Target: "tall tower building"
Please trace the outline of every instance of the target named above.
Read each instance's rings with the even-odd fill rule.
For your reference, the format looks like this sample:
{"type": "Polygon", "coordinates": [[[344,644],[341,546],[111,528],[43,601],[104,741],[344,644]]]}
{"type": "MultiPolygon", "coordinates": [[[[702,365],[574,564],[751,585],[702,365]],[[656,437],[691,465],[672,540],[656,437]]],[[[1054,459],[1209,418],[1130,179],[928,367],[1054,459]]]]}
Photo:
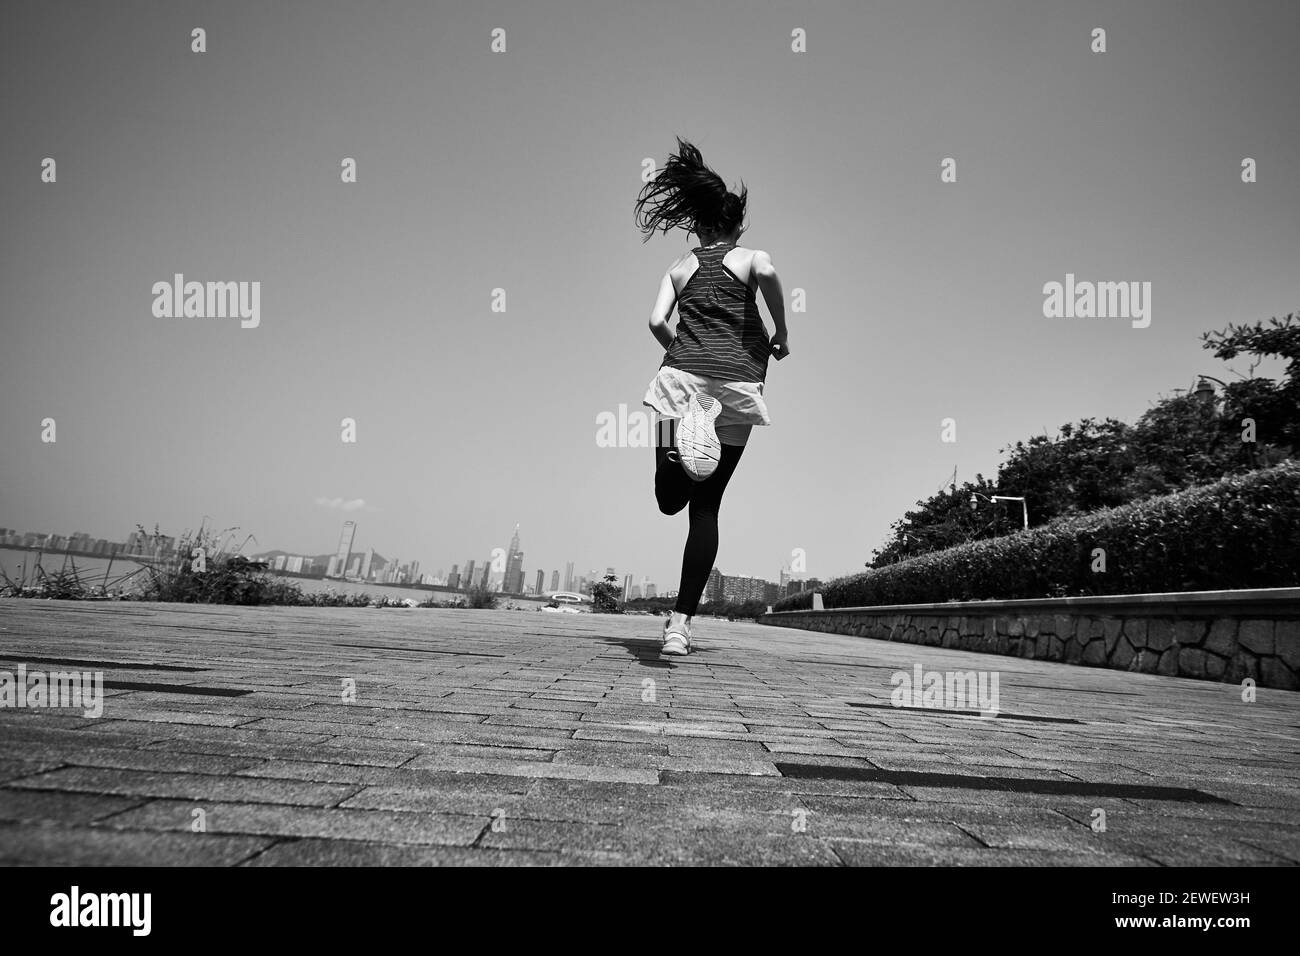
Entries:
{"type": "MultiPolygon", "coordinates": [[[[555,592],[559,590],[559,572],[558,569],[552,571],[550,592],[555,592]]],[[[567,583],[566,585],[566,591],[567,589],[567,583]]]]}
{"type": "Polygon", "coordinates": [[[536,580],[535,594],[540,595],[542,594],[544,587],[544,570],[538,568],[536,580]]]}
{"type": "Polygon", "coordinates": [[[516,523],[507,556],[504,577],[501,589],[507,593],[522,593],[524,584],[522,567],[523,554],[520,549],[519,526],[516,523]]]}
{"type": "Polygon", "coordinates": [[[524,584],[523,559],[525,554],[521,551],[515,551],[508,560],[502,583],[502,590],[508,593],[522,593],[524,584]]]}
{"type": "Polygon", "coordinates": [[[464,576],[464,582],[466,591],[474,585],[475,561],[471,559],[466,564],[466,568],[464,576]]]}
{"type": "Polygon", "coordinates": [[[347,520],[343,524],[337,552],[338,566],[341,575],[348,567],[353,543],[355,538],[356,526],[355,521],[347,520]]]}
{"type": "Polygon", "coordinates": [[[575,580],[574,579],[574,562],[570,561],[566,565],[564,589],[567,593],[574,591],[575,580]]]}
{"type": "Polygon", "coordinates": [[[371,567],[374,556],[374,548],[368,548],[361,568],[361,576],[363,580],[369,580],[371,572],[371,567]]]}
{"type": "Polygon", "coordinates": [[[632,575],[627,573],[624,577],[622,598],[625,602],[629,599],[632,587],[632,575]]]}

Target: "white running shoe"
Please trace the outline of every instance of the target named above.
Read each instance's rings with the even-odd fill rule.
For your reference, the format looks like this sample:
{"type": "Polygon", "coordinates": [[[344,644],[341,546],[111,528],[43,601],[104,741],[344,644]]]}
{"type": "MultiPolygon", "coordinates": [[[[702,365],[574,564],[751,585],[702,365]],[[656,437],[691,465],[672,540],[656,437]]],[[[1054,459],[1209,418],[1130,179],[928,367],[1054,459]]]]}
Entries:
{"type": "Polygon", "coordinates": [[[665,620],[663,639],[661,650],[661,655],[674,656],[685,656],[690,653],[691,641],[689,626],[684,623],[670,628],[670,620],[665,620]]]}
{"type": "Polygon", "coordinates": [[[690,478],[696,481],[704,481],[712,475],[717,467],[721,452],[721,445],[714,427],[714,422],[721,413],[723,406],[718,400],[704,393],[695,393],[691,398],[686,412],[678,423],[676,431],[676,444],[682,466],[690,478]]]}

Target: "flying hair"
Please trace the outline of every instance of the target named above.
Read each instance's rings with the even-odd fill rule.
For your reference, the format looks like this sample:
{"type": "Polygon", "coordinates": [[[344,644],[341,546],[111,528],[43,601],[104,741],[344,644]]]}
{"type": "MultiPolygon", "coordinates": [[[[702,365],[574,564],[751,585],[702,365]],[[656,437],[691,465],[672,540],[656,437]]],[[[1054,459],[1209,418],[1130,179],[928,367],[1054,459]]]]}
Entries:
{"type": "Polygon", "coordinates": [[[670,155],[664,167],[642,188],[635,205],[635,218],[644,243],[657,231],[667,232],[674,228],[682,228],[698,235],[701,230],[716,234],[728,232],[744,220],[747,203],[747,191],[742,182],[739,193],[729,191],[721,177],[704,163],[699,148],[679,137],[677,152],[670,155]]]}

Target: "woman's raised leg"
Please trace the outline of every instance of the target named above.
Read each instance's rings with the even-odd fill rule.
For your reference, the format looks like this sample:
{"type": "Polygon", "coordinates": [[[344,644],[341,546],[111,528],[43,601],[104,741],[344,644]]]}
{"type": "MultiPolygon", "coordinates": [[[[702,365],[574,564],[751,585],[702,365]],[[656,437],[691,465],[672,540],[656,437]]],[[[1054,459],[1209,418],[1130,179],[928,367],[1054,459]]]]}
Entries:
{"type": "Polygon", "coordinates": [[[695,482],[688,476],[678,460],[674,441],[676,419],[661,419],[656,426],[656,458],[655,491],[657,503],[662,513],[671,515],[679,513],[689,502],[695,482]]]}

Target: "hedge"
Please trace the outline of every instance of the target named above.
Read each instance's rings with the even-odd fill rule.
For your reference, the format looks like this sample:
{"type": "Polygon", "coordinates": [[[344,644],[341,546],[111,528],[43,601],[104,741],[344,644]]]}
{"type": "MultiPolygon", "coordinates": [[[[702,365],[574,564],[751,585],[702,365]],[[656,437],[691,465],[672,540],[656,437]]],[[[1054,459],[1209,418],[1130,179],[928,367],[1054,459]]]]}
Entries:
{"type": "MultiPolygon", "coordinates": [[[[1002,537],[972,542],[832,581],[822,591],[825,607],[873,606],[958,601],[1300,586],[1300,462],[1293,461],[1111,509],[1057,519],[1041,526],[1002,537]],[[1094,549],[1104,549],[1105,570],[1094,572],[1094,549]]],[[[803,592],[779,602],[774,610],[799,610],[811,607],[811,592],[803,592]]]]}

